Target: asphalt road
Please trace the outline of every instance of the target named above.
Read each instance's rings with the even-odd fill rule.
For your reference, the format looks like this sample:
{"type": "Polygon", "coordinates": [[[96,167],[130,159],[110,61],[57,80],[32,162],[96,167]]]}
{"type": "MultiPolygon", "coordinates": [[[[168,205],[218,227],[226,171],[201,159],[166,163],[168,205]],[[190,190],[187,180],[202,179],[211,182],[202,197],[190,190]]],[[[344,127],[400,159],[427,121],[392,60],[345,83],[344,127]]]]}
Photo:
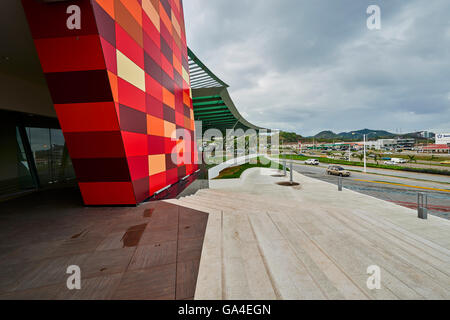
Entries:
{"type": "MultiPolygon", "coordinates": [[[[343,178],[343,184],[345,188],[384,200],[396,203],[409,208],[417,209],[417,194],[420,192],[428,195],[429,213],[435,215],[448,219],[450,219],[450,184],[428,181],[433,179],[436,175],[429,175],[425,176],[427,181],[418,181],[411,179],[400,177],[393,177],[375,174],[367,174],[356,172],[351,172],[351,177],[347,178],[343,178]]],[[[326,174],[326,168],[319,166],[309,166],[298,164],[294,164],[294,170],[309,177],[318,179],[329,183],[338,184],[338,177],[334,176],[330,176],[326,174]]],[[[421,179],[424,176],[420,175],[421,179]]]]}

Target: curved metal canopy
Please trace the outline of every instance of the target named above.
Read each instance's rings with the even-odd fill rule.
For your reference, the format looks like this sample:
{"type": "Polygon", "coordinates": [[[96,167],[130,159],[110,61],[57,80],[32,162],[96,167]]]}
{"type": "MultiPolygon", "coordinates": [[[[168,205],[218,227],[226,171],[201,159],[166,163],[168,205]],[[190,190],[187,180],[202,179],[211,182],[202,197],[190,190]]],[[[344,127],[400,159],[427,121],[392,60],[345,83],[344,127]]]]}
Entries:
{"type": "Polygon", "coordinates": [[[259,130],[264,130],[264,128],[256,126],[247,121],[239,112],[232,101],[227,89],[229,86],[221,80],[205,66],[188,47],[189,64],[193,101],[195,121],[202,121],[204,131],[213,128],[223,131],[227,129],[241,129],[246,130],[250,129],[259,130]]]}

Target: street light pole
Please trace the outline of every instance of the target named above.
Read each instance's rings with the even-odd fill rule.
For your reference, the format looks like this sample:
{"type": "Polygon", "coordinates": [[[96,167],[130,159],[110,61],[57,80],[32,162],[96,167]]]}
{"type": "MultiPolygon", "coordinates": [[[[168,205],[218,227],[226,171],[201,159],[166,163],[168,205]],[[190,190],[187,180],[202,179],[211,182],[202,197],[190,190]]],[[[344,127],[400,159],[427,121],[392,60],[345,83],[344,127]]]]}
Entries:
{"type": "Polygon", "coordinates": [[[366,154],[366,134],[362,135],[364,136],[364,173],[367,173],[366,154]]]}

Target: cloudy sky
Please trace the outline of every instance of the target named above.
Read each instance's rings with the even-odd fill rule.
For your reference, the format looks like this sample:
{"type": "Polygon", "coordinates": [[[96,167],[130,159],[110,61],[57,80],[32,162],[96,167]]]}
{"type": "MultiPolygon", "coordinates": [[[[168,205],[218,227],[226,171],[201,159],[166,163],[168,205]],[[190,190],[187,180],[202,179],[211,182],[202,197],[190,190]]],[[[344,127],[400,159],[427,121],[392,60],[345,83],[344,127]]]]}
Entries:
{"type": "Polygon", "coordinates": [[[249,121],[262,126],[297,132],[303,135],[312,135],[324,130],[339,132],[366,128],[383,129],[394,132],[409,132],[419,130],[430,130],[450,132],[450,0],[281,0],[272,1],[258,0],[184,0],[188,42],[189,46],[208,67],[230,86],[230,93],[238,109],[249,121]],[[367,6],[377,4],[381,9],[381,30],[370,31],[367,27],[367,6]]]}

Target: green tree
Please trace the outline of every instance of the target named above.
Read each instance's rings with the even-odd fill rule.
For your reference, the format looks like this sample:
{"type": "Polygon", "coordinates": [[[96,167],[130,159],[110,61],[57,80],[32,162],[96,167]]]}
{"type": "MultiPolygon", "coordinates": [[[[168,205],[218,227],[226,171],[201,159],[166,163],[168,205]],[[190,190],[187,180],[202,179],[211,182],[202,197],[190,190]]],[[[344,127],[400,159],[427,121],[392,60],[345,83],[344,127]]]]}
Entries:
{"type": "Polygon", "coordinates": [[[412,163],[417,163],[416,156],[414,155],[408,155],[409,161],[412,163]]]}
{"type": "Polygon", "coordinates": [[[362,162],[364,158],[364,154],[363,153],[359,153],[355,156],[361,161],[359,162],[362,162]]]}
{"type": "Polygon", "coordinates": [[[378,166],[378,162],[380,155],[376,153],[374,153],[374,157],[373,155],[374,160],[378,166]]]}

